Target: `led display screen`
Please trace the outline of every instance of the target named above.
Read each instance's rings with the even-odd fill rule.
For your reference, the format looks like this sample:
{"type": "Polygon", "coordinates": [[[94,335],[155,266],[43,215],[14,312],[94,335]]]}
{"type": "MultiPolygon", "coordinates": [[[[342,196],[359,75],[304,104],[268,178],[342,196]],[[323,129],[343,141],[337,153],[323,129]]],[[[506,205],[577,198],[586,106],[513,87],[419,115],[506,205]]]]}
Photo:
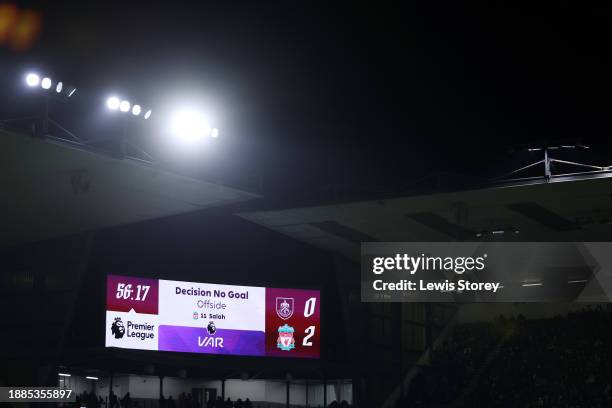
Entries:
{"type": "Polygon", "coordinates": [[[107,279],[106,324],[106,347],[112,347],[145,350],[231,355],[312,358],[320,358],[320,292],[316,290],[287,289],[200,283],[109,275],[107,279]]]}

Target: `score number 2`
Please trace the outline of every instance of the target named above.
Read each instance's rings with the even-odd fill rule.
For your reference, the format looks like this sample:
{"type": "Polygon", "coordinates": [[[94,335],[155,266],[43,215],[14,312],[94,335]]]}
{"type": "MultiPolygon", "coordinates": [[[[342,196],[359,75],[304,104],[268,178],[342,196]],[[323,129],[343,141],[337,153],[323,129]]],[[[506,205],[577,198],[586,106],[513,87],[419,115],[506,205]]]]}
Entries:
{"type": "MultiPolygon", "coordinates": [[[[316,298],[313,297],[308,299],[305,304],[304,317],[308,318],[314,314],[316,305],[316,298]]],[[[314,336],[315,332],[315,326],[310,326],[305,329],[306,336],[304,336],[302,344],[304,346],[313,346],[312,341],[309,340],[314,336]]]]}
{"type": "Polygon", "coordinates": [[[136,297],[137,298],[133,299],[132,294],[134,291],[131,284],[118,283],[117,287],[116,298],[119,299],[127,299],[139,301],[143,301],[145,300],[151,286],[145,285],[136,285],[136,297]]]}

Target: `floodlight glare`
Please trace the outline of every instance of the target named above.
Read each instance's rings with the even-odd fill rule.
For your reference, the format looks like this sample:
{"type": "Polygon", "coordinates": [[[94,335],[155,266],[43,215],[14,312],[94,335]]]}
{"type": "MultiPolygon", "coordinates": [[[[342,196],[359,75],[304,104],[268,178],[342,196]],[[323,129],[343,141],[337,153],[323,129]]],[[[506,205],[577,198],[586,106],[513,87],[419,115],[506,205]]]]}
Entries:
{"type": "Polygon", "coordinates": [[[141,106],[139,105],[133,105],[132,112],[133,115],[136,116],[140,115],[141,111],[141,106]]]}
{"type": "Polygon", "coordinates": [[[26,77],[26,84],[31,87],[35,87],[39,85],[40,81],[40,77],[37,74],[33,73],[29,73],[26,77]]]}
{"type": "Polygon", "coordinates": [[[203,134],[206,136],[210,136],[212,132],[212,128],[206,123],[204,123],[201,125],[203,128],[203,134]]]}
{"type": "Polygon", "coordinates": [[[217,138],[219,135],[219,129],[217,128],[213,128],[211,132],[211,135],[213,138],[217,138]]]}
{"type": "Polygon", "coordinates": [[[116,97],[109,97],[107,100],[107,107],[112,110],[116,110],[119,108],[120,104],[120,100],[116,97]]]}
{"type": "Polygon", "coordinates": [[[57,93],[61,93],[63,87],[63,83],[61,81],[57,83],[56,90],[57,93]]]}
{"type": "Polygon", "coordinates": [[[172,116],[170,127],[172,132],[177,136],[189,140],[195,140],[210,135],[210,127],[200,113],[190,110],[180,111],[172,116]]]}
{"type": "Polygon", "coordinates": [[[46,77],[42,79],[41,83],[41,87],[46,90],[50,89],[52,84],[52,82],[50,78],[46,77]]]}
{"type": "Polygon", "coordinates": [[[145,120],[149,119],[150,115],[151,117],[152,112],[153,111],[149,110],[145,113],[144,118],[145,120]]]}
{"type": "Polygon", "coordinates": [[[124,112],[128,112],[130,109],[130,102],[126,100],[122,101],[121,100],[119,107],[120,111],[124,112]]]}

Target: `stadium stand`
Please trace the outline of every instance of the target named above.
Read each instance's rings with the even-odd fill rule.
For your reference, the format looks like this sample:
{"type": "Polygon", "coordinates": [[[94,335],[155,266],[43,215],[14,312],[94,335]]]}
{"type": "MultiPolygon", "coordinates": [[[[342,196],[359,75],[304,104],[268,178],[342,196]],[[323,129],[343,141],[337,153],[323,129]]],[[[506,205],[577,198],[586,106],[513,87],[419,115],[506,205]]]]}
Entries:
{"type": "Polygon", "coordinates": [[[527,319],[522,316],[507,318],[501,316],[492,323],[461,324],[455,327],[451,337],[433,353],[432,360],[412,381],[406,396],[398,402],[397,407],[534,407],[603,407],[612,405],[612,387],[609,382],[612,373],[610,333],[607,329],[612,322],[612,306],[590,305],[583,309],[566,315],[543,319],[527,319]]]}

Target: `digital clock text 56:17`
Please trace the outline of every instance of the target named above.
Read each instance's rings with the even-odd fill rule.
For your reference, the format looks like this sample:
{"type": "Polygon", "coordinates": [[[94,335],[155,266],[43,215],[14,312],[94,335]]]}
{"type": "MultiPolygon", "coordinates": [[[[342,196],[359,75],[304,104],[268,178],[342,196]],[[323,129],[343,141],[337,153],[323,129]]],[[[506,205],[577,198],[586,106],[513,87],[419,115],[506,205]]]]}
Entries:
{"type": "Polygon", "coordinates": [[[117,283],[117,287],[116,298],[121,299],[140,301],[144,301],[149,291],[150,287],[149,285],[136,285],[136,289],[134,289],[132,284],[117,283]]]}

